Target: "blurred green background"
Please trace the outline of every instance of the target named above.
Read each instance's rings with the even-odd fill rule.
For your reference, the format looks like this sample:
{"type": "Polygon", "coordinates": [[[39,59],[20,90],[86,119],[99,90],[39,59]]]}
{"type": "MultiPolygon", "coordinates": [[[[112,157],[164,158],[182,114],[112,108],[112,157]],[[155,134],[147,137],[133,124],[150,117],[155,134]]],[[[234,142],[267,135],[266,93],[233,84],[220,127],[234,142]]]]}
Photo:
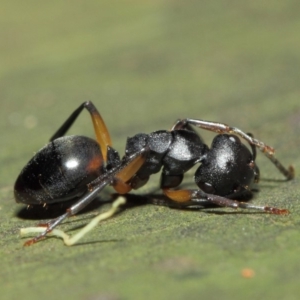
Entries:
{"type": "MultiPolygon", "coordinates": [[[[177,118],[191,117],[224,122],[251,132],[257,137],[276,148],[278,157],[285,165],[292,164],[299,170],[300,90],[300,34],[300,1],[195,1],[158,1],[12,1],[2,0],[0,6],[0,93],[1,97],[0,122],[1,129],[0,174],[0,225],[1,247],[0,290],[2,299],[66,299],[187,299],[298,299],[300,288],[299,179],[287,182],[261,154],[258,158],[262,180],[253,200],[257,203],[289,208],[292,214],[284,217],[223,209],[184,211],[149,205],[131,207],[99,226],[86,237],[80,245],[68,248],[58,239],[51,238],[25,249],[18,233],[20,228],[36,224],[40,220],[28,217],[20,205],[15,204],[13,197],[13,184],[20,170],[37,150],[43,146],[58,127],[82,101],[92,100],[103,116],[111,133],[115,148],[123,154],[126,138],[137,133],[170,128],[177,118]],[[242,271],[249,268],[255,272],[253,278],[243,278],[242,271]]],[[[83,113],[70,133],[94,136],[91,122],[87,113],[83,113]]],[[[70,229],[86,223],[100,208],[67,220],[61,228],[70,229]]],[[[139,194],[157,191],[159,177],[156,176],[139,194]]],[[[111,190],[107,189],[101,196],[101,200],[108,200],[111,190]]],[[[209,144],[213,134],[201,133],[209,144]]],[[[192,171],[185,178],[193,187],[192,171]]]]}

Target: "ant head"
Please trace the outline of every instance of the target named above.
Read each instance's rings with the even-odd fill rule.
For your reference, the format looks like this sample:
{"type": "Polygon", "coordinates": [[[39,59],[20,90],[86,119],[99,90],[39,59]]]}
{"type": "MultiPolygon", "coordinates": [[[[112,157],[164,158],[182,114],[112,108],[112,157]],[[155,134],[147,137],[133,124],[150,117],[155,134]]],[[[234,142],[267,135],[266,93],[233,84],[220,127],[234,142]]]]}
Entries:
{"type": "Polygon", "coordinates": [[[211,194],[215,194],[223,196],[235,194],[247,189],[253,181],[258,179],[258,169],[254,161],[255,159],[255,152],[251,153],[247,147],[243,144],[236,135],[220,134],[215,137],[212,143],[211,148],[201,162],[202,163],[195,173],[195,183],[205,192],[211,194]]]}

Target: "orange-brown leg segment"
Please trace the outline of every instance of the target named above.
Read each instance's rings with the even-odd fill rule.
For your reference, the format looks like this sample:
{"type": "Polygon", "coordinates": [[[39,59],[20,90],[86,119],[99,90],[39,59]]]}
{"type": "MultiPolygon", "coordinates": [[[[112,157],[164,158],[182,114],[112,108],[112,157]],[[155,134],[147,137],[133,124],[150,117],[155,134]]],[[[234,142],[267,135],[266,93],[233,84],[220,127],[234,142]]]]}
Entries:
{"type": "Polygon", "coordinates": [[[107,147],[112,145],[111,139],[107,128],[104,121],[96,108],[92,103],[93,102],[86,102],[85,108],[87,108],[91,115],[97,140],[99,144],[105,161],[107,161],[107,147]]]}
{"type": "Polygon", "coordinates": [[[283,215],[290,213],[287,209],[281,209],[273,207],[265,206],[258,206],[251,203],[245,202],[241,202],[216,195],[211,194],[207,194],[200,190],[177,190],[163,189],[163,193],[170,199],[178,203],[181,203],[187,205],[197,205],[213,204],[224,207],[238,208],[247,209],[252,209],[274,214],[283,215]]]}
{"type": "Polygon", "coordinates": [[[130,192],[132,188],[130,184],[123,181],[117,178],[115,178],[112,185],[115,190],[118,194],[126,194],[130,192]]]}
{"type": "Polygon", "coordinates": [[[180,203],[186,203],[191,201],[192,197],[192,190],[173,190],[164,188],[163,191],[164,195],[166,196],[173,201],[180,203]]]}
{"type": "Polygon", "coordinates": [[[132,188],[130,184],[130,179],[134,176],[144,163],[146,159],[146,157],[145,152],[144,154],[139,156],[135,159],[129,164],[120,171],[115,177],[112,185],[117,192],[121,194],[125,194],[129,192],[132,188]]]}
{"type": "Polygon", "coordinates": [[[112,145],[111,139],[107,128],[100,114],[94,105],[90,100],[81,104],[71,115],[63,124],[51,138],[50,141],[52,141],[64,135],[72,125],[84,108],[87,109],[91,116],[96,136],[96,139],[101,149],[103,156],[105,162],[107,162],[107,147],[112,145]]]}

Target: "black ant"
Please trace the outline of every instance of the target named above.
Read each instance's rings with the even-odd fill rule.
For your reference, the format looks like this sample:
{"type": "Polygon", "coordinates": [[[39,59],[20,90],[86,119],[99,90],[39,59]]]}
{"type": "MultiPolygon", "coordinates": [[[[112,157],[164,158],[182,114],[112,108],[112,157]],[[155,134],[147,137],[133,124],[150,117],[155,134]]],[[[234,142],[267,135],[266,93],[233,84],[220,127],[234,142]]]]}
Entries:
{"type": "Polygon", "coordinates": [[[178,120],[170,131],[164,130],[156,131],[149,134],[139,133],[127,140],[124,158],[120,159],[119,154],[113,149],[109,133],[101,116],[92,102],[88,101],[80,105],[71,115],[52,137],[49,144],[42,148],[28,163],[21,172],[15,183],[14,192],[16,201],[30,205],[48,205],[73,199],[75,202],[64,214],[53,220],[46,223],[44,232],[24,244],[29,245],[44,237],[66,218],[77,213],[94,200],[97,195],[105,186],[110,185],[120,194],[128,193],[132,189],[137,189],[145,184],[151,175],[158,172],[162,169],[160,186],[164,194],[170,201],[170,206],[174,203],[182,207],[198,205],[212,204],[225,207],[249,209],[254,209],[279,215],[288,213],[288,210],[265,206],[257,206],[250,203],[233,200],[251,194],[251,185],[259,180],[259,170],[255,162],[256,156],[256,147],[262,151],[288,180],[294,178],[294,170],[291,165],[287,170],[273,155],[274,149],[261,142],[237,128],[221,123],[192,119],[178,120]],[[83,136],[64,136],[84,108],[90,113],[96,135],[96,140],[83,136]],[[197,163],[201,163],[194,176],[196,184],[199,188],[195,190],[186,189],[174,190],[182,182],[184,174],[197,163]],[[192,127],[193,126],[218,133],[213,140],[210,148],[206,145],[192,127]],[[252,152],[241,142],[240,137],[248,142],[252,152]]]}

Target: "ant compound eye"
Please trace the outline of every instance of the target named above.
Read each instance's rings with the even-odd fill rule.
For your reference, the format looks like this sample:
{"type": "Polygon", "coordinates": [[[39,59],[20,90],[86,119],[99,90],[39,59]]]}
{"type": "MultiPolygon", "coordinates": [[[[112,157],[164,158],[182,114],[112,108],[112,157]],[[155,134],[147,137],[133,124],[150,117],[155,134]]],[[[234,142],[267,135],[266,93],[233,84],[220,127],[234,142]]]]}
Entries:
{"type": "Polygon", "coordinates": [[[205,182],[199,182],[198,185],[200,189],[206,193],[211,194],[213,194],[215,191],[214,187],[209,183],[205,182]]]}

